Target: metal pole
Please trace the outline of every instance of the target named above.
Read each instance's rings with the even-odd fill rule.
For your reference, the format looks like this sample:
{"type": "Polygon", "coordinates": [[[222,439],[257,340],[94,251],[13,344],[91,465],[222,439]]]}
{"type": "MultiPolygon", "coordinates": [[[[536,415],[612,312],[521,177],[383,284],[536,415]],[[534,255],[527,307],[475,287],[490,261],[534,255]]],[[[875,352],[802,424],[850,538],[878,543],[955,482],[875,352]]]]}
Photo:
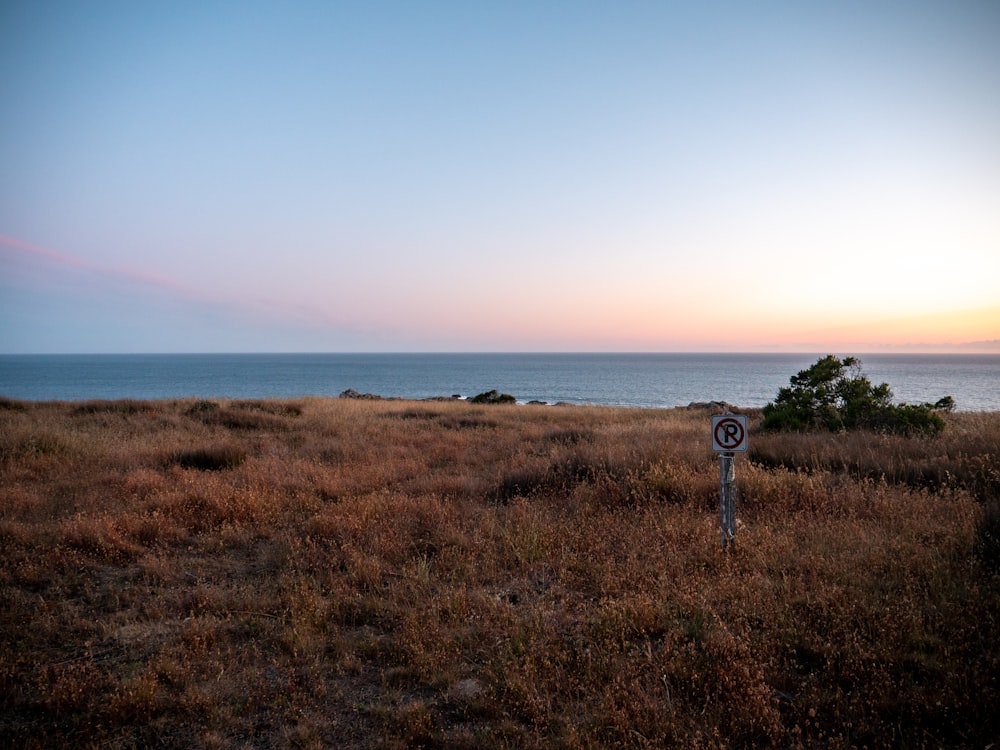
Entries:
{"type": "Polygon", "coordinates": [[[723,551],[735,545],[736,523],[736,494],[734,468],[734,452],[720,452],[720,534],[723,551]]]}

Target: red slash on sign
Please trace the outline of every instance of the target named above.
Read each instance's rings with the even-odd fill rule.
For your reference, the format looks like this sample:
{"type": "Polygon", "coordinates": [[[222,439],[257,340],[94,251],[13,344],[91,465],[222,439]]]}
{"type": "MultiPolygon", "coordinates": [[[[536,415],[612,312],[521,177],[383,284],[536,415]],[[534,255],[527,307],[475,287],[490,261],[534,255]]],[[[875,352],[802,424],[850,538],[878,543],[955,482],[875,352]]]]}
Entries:
{"type": "Polygon", "coordinates": [[[726,414],[712,416],[712,447],[714,451],[721,452],[747,451],[747,419],[746,415],[726,414]]]}

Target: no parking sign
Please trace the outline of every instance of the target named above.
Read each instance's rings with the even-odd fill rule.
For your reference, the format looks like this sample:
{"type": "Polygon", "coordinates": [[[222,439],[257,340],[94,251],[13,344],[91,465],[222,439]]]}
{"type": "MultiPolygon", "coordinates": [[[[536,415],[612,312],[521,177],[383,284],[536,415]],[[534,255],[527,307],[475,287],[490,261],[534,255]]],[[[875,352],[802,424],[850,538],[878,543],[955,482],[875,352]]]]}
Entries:
{"type": "Polygon", "coordinates": [[[712,447],[715,452],[745,452],[747,448],[747,415],[731,414],[724,414],[712,416],[712,447]]]}
{"type": "Polygon", "coordinates": [[[734,466],[735,460],[734,452],[745,452],[747,448],[747,416],[738,414],[727,413],[712,416],[712,449],[719,453],[720,463],[720,532],[723,551],[727,550],[735,544],[736,527],[736,492],[734,466]]]}

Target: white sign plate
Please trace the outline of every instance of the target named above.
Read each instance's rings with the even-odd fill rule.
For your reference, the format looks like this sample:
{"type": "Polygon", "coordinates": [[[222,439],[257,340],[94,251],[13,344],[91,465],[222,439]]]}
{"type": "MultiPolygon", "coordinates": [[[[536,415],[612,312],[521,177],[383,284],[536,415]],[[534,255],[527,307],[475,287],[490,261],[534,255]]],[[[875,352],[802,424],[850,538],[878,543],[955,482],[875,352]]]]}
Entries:
{"type": "Polygon", "coordinates": [[[724,414],[712,416],[712,450],[718,452],[745,452],[747,448],[747,415],[731,414],[724,414]]]}

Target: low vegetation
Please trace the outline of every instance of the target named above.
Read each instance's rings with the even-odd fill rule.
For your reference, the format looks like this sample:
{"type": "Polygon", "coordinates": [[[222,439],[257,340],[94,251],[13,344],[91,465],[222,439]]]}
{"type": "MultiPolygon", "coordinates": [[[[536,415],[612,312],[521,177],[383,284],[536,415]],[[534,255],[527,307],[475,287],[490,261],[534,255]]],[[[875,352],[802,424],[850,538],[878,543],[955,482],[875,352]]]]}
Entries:
{"type": "Polygon", "coordinates": [[[929,747],[983,748],[1000,736],[996,707],[1000,694],[1000,413],[943,413],[947,428],[935,438],[857,432],[762,433],[760,412],[751,412],[750,452],[737,460],[739,530],[735,548],[722,552],[718,529],[719,464],[710,450],[708,409],[640,410],[352,399],[42,403],[0,401],[0,747],[270,748],[929,747]]]}
{"type": "Polygon", "coordinates": [[[862,372],[860,360],[851,356],[842,360],[829,354],[790,378],[790,387],[781,388],[775,400],[763,408],[763,430],[813,430],[818,428],[833,431],[860,429],[904,435],[937,435],[945,425],[942,413],[954,410],[954,400],[946,395],[933,404],[894,403],[892,391],[886,382],[875,386],[862,372]]]}
{"type": "Polygon", "coordinates": [[[469,401],[475,404],[512,404],[516,403],[516,398],[509,394],[499,392],[494,389],[479,394],[470,398],[469,401]]]}

